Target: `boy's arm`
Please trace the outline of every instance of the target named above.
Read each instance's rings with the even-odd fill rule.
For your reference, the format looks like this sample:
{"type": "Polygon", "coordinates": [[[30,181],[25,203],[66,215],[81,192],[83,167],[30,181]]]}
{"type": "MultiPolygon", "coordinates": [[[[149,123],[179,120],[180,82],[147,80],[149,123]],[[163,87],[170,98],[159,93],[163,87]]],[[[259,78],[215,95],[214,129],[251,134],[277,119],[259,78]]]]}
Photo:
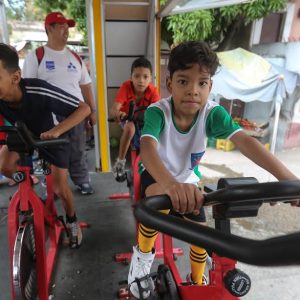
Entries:
{"type": "Polygon", "coordinates": [[[79,105],[76,110],[72,113],[65,119],[57,125],[48,131],[41,133],[40,138],[43,139],[51,139],[60,137],[61,135],[75,126],[84,120],[91,112],[90,107],[85,103],[80,101],[79,105]]]}
{"type": "Polygon", "coordinates": [[[298,179],[288,168],[273,155],[263,147],[263,145],[254,138],[249,136],[242,131],[239,131],[230,138],[230,139],[241,152],[243,154],[255,163],[264,169],[269,172],[279,180],[293,180],[298,179]]]}
{"type": "Polygon", "coordinates": [[[193,212],[198,214],[203,202],[203,197],[201,193],[198,188],[193,184],[189,184],[181,183],[177,182],[173,176],[169,172],[165,167],[157,151],[157,141],[153,138],[145,136],[141,138],[141,149],[140,153],[142,162],[149,173],[161,187],[162,191],[168,195],[172,201],[172,205],[175,211],[179,211],[181,213],[189,213],[193,212]]]}
{"type": "Polygon", "coordinates": [[[115,102],[111,108],[109,112],[112,117],[113,118],[114,118],[116,122],[120,122],[121,119],[126,116],[126,113],[121,111],[120,108],[121,110],[122,104],[119,102],[115,102]]]}
{"type": "Polygon", "coordinates": [[[87,103],[91,110],[91,113],[89,117],[89,122],[91,126],[94,126],[96,123],[96,107],[92,90],[92,86],[90,82],[89,84],[80,85],[80,86],[85,103],[87,103]]]}

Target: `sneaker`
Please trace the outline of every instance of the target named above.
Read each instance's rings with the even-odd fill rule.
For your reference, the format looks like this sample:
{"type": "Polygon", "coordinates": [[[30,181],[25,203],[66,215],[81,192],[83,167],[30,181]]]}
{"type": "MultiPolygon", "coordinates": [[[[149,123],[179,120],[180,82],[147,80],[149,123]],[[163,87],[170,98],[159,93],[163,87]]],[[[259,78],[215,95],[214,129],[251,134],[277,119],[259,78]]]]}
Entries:
{"type": "Polygon", "coordinates": [[[82,195],[89,195],[94,193],[94,191],[91,185],[89,184],[91,183],[85,183],[81,184],[77,185],[77,186],[80,191],[82,195]]]}
{"type": "Polygon", "coordinates": [[[155,256],[155,251],[147,253],[143,253],[139,251],[138,247],[133,247],[133,253],[132,257],[129,271],[128,280],[129,289],[131,293],[135,298],[140,299],[146,299],[150,294],[151,285],[148,278],[144,278],[146,279],[139,281],[142,292],[141,296],[140,290],[138,284],[136,280],[144,277],[150,274],[150,270],[155,256]]]}
{"type": "Polygon", "coordinates": [[[69,223],[67,221],[66,225],[68,230],[69,236],[69,245],[71,249],[79,248],[80,244],[81,246],[82,238],[82,232],[80,226],[78,222],[75,222],[69,223]]]}
{"type": "MultiPolygon", "coordinates": [[[[188,275],[187,273],[186,279],[187,283],[189,283],[191,285],[197,285],[197,283],[193,281],[191,273],[189,273],[188,275]]],[[[207,278],[205,274],[203,274],[202,277],[202,285],[208,285],[209,283],[207,278]]]]}
{"type": "Polygon", "coordinates": [[[118,157],[113,167],[113,174],[117,182],[122,182],[126,180],[126,174],[125,169],[126,159],[120,160],[118,157]]]}

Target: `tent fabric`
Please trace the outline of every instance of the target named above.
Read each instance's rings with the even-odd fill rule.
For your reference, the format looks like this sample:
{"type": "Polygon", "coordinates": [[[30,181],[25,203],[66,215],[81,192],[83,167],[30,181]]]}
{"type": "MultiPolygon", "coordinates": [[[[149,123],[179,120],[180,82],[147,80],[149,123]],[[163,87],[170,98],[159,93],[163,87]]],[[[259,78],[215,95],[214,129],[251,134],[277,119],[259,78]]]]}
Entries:
{"type": "Polygon", "coordinates": [[[295,87],[300,85],[299,74],[296,73],[288,70],[281,65],[277,59],[273,58],[267,58],[268,62],[271,63],[272,66],[283,75],[284,84],[286,89],[286,92],[291,95],[294,91],[295,87]]]}
{"type": "Polygon", "coordinates": [[[271,64],[260,56],[253,53],[245,50],[241,48],[236,48],[238,49],[218,53],[218,57],[222,65],[236,74],[238,77],[240,79],[251,86],[254,86],[258,84],[266,77],[270,70],[271,64]],[[255,74],[255,76],[252,75],[255,74]]]}
{"type": "Polygon", "coordinates": [[[240,48],[237,49],[220,53],[221,66],[217,72],[213,77],[213,84],[211,92],[211,98],[218,98],[223,97],[227,99],[239,99],[244,102],[259,101],[265,102],[276,101],[280,103],[286,98],[287,92],[291,93],[295,89],[296,81],[292,81],[287,84],[288,76],[290,75],[287,70],[280,69],[273,65],[263,58],[259,56],[255,54],[240,48]],[[254,67],[259,63],[263,64],[262,68],[254,67]],[[252,78],[260,78],[260,80],[255,82],[252,78]],[[244,74],[249,74],[246,76],[241,76],[242,72],[244,74]],[[226,61],[226,64],[222,64],[222,61],[226,61]],[[248,76],[250,80],[246,80],[248,76]],[[239,72],[238,68],[242,69],[239,72]]]}

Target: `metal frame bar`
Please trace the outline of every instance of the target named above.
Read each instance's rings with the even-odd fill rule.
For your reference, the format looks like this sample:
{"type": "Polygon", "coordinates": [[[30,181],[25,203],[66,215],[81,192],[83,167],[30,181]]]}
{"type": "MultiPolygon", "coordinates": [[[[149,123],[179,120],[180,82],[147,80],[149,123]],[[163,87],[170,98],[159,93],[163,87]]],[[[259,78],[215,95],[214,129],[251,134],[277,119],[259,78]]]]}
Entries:
{"type": "Polygon", "coordinates": [[[170,15],[178,14],[195,11],[196,10],[201,10],[222,7],[232,5],[239,4],[247,2],[251,2],[253,0],[213,0],[215,1],[209,0],[200,0],[196,3],[192,3],[189,5],[189,1],[183,0],[169,0],[165,6],[158,12],[158,16],[162,18],[163,17],[170,15]],[[181,8],[180,4],[186,2],[181,8]]]}

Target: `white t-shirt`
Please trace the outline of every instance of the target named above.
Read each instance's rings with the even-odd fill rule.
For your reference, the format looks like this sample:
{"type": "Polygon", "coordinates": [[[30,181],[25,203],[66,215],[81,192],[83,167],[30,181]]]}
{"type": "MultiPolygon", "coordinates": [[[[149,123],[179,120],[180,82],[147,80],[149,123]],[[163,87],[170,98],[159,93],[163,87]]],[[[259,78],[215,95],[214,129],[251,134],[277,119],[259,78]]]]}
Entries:
{"type": "Polygon", "coordinates": [[[237,132],[241,130],[239,125],[235,124],[230,116],[223,107],[212,101],[207,101],[206,105],[201,109],[195,117],[194,121],[189,130],[182,132],[176,125],[174,121],[174,114],[172,100],[172,96],[161,100],[149,106],[145,112],[144,119],[144,126],[142,130],[141,138],[150,137],[157,141],[157,151],[161,159],[165,166],[171,174],[178,182],[187,183],[197,183],[201,177],[201,170],[200,162],[206,150],[206,137],[225,138],[230,138],[237,132]]]}
{"type": "Polygon", "coordinates": [[[44,46],[44,57],[38,66],[38,60],[35,51],[30,52],[25,59],[22,71],[22,78],[35,78],[42,79],[58,87],[81,100],[84,101],[80,86],[91,83],[91,79],[84,63],[80,64],[76,57],[66,48],[60,51],[53,50],[46,46],[44,46]]]}

